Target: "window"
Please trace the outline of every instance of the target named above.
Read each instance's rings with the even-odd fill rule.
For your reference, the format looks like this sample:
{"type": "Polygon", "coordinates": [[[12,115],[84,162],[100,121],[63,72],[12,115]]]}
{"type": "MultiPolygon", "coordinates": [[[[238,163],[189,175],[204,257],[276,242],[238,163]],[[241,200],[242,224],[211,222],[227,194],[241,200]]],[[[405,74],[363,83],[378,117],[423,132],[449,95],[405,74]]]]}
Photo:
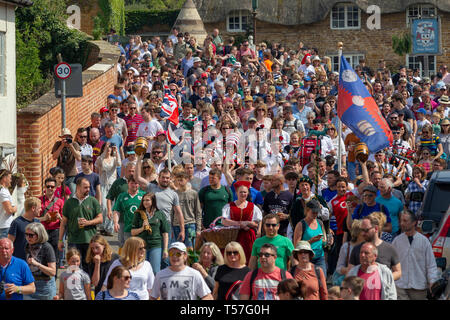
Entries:
{"type": "Polygon", "coordinates": [[[251,21],[252,21],[250,13],[250,11],[246,10],[236,10],[230,12],[227,19],[227,31],[230,32],[245,32],[249,29],[251,21]]]}
{"type": "Polygon", "coordinates": [[[408,7],[406,16],[407,22],[406,20],[407,25],[409,25],[412,19],[429,18],[433,18],[437,16],[436,8],[432,5],[423,4],[421,5],[413,5],[409,7],[408,7]]]}
{"type": "Polygon", "coordinates": [[[425,69],[424,61],[424,56],[412,56],[406,55],[406,63],[407,67],[413,70],[415,69],[419,69],[420,71],[420,76],[423,77],[429,77],[434,74],[436,74],[436,56],[430,55],[428,57],[428,72],[426,73],[424,69],[425,69]]]}
{"type": "MultiPolygon", "coordinates": [[[[359,54],[355,53],[357,54],[343,54],[346,59],[351,65],[354,70],[356,66],[359,65],[359,61],[364,58],[364,55],[363,54],[359,54]]],[[[330,55],[331,60],[332,64],[332,71],[334,72],[338,72],[339,70],[339,56],[337,55],[330,55]]]]}
{"type": "Polygon", "coordinates": [[[360,29],[360,10],[357,5],[349,4],[336,4],[332,9],[330,17],[330,25],[331,29],[360,29]]]}
{"type": "Polygon", "coordinates": [[[6,35],[4,32],[0,32],[0,96],[5,96],[6,94],[6,42],[6,35]]]}

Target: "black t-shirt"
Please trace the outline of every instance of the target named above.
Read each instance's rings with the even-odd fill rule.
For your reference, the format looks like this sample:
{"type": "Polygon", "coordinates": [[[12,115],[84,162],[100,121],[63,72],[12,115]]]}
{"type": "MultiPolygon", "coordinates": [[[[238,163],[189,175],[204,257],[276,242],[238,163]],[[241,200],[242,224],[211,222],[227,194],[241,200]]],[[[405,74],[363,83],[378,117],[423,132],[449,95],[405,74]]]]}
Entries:
{"type": "Polygon", "coordinates": [[[239,280],[243,281],[244,278],[251,270],[246,266],[240,269],[235,268],[231,268],[225,264],[218,267],[215,277],[215,281],[219,282],[218,292],[218,296],[217,300],[224,300],[227,292],[234,282],[239,280]]]}
{"type": "MultiPolygon", "coordinates": [[[[277,212],[281,212],[285,214],[289,214],[289,208],[292,206],[293,196],[289,191],[282,191],[279,195],[272,191],[264,197],[263,211],[264,215],[269,214],[276,214],[277,212]]],[[[280,228],[278,232],[281,235],[286,236],[287,229],[289,222],[288,218],[287,220],[280,221],[280,228]]]]}
{"type": "MultiPolygon", "coordinates": [[[[378,255],[376,261],[377,262],[385,265],[392,270],[392,267],[400,262],[398,254],[395,248],[390,244],[382,240],[382,243],[377,247],[378,251],[378,255]]],[[[350,256],[349,263],[355,266],[360,264],[360,252],[361,248],[364,242],[354,247],[352,251],[350,256]]]]}
{"type": "MultiPolygon", "coordinates": [[[[32,257],[38,262],[48,267],[48,263],[55,263],[56,259],[54,251],[52,246],[47,242],[44,243],[31,245],[27,243],[25,248],[26,258],[32,257]]],[[[35,280],[50,280],[51,277],[42,272],[40,268],[36,266],[30,265],[29,266],[35,280]]]]}
{"type": "Polygon", "coordinates": [[[12,222],[8,234],[9,234],[15,237],[14,244],[14,249],[13,256],[21,259],[26,260],[25,248],[28,242],[26,241],[25,234],[26,227],[31,223],[36,222],[41,222],[36,218],[31,221],[27,220],[23,216],[19,216],[12,222]]]}
{"type": "MultiPolygon", "coordinates": [[[[110,261],[102,262],[100,265],[100,278],[98,283],[96,287],[95,288],[95,296],[100,291],[104,282],[106,278],[106,276],[113,261],[114,261],[119,258],[119,254],[113,253],[110,261]]],[[[95,267],[95,262],[90,262],[92,263],[87,264],[85,269],[84,270],[89,276],[92,279],[95,267]]]]}

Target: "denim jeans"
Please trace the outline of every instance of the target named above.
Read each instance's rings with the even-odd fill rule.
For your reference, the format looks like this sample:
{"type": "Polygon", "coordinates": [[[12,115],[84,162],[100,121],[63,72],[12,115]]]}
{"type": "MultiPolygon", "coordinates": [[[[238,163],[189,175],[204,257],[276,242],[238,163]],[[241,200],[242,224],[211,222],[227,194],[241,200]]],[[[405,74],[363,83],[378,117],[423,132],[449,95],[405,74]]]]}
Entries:
{"type": "Polygon", "coordinates": [[[326,279],[327,275],[327,268],[325,258],[325,256],[322,256],[318,258],[313,258],[311,262],[315,265],[321,268],[322,268],[323,271],[326,279]]]}
{"type": "MultiPolygon", "coordinates": [[[[187,248],[194,248],[196,236],[196,226],[195,222],[190,224],[186,224],[185,227],[185,235],[184,244],[185,244],[187,248]]],[[[173,226],[174,238],[177,239],[181,231],[179,226],[173,226]]]]}
{"type": "Polygon", "coordinates": [[[23,296],[24,300],[52,300],[53,298],[56,294],[56,284],[55,279],[53,276],[49,281],[43,280],[36,280],[35,282],[36,292],[30,295],[25,295],[23,296]]]}
{"type": "Polygon", "coordinates": [[[162,248],[150,248],[152,249],[147,249],[146,256],[146,260],[150,262],[150,263],[152,267],[154,275],[155,274],[161,270],[162,250],[162,248]]]}

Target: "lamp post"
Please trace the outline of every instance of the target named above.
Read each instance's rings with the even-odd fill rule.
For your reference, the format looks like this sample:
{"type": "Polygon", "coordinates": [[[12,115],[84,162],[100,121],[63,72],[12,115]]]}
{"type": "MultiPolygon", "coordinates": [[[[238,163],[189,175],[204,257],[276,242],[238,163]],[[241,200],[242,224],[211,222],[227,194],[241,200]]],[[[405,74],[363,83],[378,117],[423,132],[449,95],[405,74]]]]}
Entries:
{"type": "Polygon", "coordinates": [[[257,12],[256,11],[258,8],[258,0],[252,0],[252,6],[253,12],[252,10],[253,22],[253,40],[255,44],[256,42],[256,16],[257,12]]]}

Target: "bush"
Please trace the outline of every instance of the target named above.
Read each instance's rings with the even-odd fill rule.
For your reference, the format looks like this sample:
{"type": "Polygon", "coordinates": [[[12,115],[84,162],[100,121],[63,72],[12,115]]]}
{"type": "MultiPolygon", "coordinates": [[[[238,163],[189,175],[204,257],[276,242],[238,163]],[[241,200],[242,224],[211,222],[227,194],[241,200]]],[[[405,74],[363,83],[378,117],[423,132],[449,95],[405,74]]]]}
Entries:
{"type": "Polygon", "coordinates": [[[99,26],[103,33],[105,34],[109,33],[110,29],[114,29],[119,35],[124,35],[125,31],[125,19],[124,4],[124,0],[97,0],[100,8],[101,9],[97,16],[100,20],[99,26]]]}
{"type": "Polygon", "coordinates": [[[57,62],[56,54],[61,53],[63,60],[69,63],[79,63],[84,65],[86,61],[88,53],[88,38],[85,34],[73,29],[69,29],[66,24],[67,17],[65,11],[66,9],[64,0],[35,0],[33,6],[25,8],[18,8],[16,11],[16,23],[17,37],[16,49],[17,53],[16,66],[17,88],[17,102],[19,108],[24,106],[51,88],[52,80],[53,67],[57,62]]]}

